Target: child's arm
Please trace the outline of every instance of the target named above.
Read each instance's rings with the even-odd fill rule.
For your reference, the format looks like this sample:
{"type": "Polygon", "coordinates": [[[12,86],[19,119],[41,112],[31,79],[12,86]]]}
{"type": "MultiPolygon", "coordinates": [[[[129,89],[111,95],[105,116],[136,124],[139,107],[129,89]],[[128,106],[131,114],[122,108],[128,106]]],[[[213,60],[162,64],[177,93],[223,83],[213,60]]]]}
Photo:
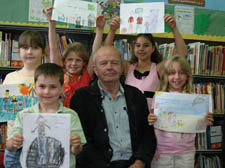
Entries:
{"type": "Polygon", "coordinates": [[[174,37],[175,39],[175,43],[177,51],[177,54],[180,56],[184,56],[186,57],[188,53],[186,45],[176,25],[176,21],[175,21],[174,17],[168,14],[167,13],[164,17],[164,19],[167,24],[171,29],[173,32],[174,37]]]}
{"type": "Polygon", "coordinates": [[[214,119],[213,118],[213,114],[210,112],[209,111],[206,115],[207,125],[210,125],[208,126],[213,125],[214,119]]]}
{"type": "Polygon", "coordinates": [[[52,13],[53,7],[50,7],[45,10],[43,10],[43,12],[47,19],[49,24],[47,25],[49,25],[48,29],[49,45],[50,62],[53,63],[55,63],[61,66],[62,66],[62,62],[61,55],[58,49],[58,40],[56,30],[56,22],[53,20],[51,20],[52,13]]]}
{"type": "Polygon", "coordinates": [[[75,133],[76,134],[73,134],[70,138],[71,152],[75,154],[76,155],[80,154],[80,153],[82,150],[81,139],[79,135],[75,133]]]}
{"type": "Polygon", "coordinates": [[[109,45],[109,46],[113,45],[113,42],[115,35],[116,30],[119,28],[120,24],[120,20],[119,16],[117,16],[113,18],[110,24],[110,28],[109,33],[108,33],[104,43],[104,45],[109,45]]]}
{"type": "Polygon", "coordinates": [[[14,136],[10,139],[7,141],[6,145],[6,149],[11,152],[14,152],[15,151],[22,146],[23,142],[23,135],[19,134],[14,134],[14,136]]]}
{"type": "Polygon", "coordinates": [[[105,19],[103,15],[99,15],[98,17],[97,15],[96,22],[96,34],[92,48],[92,51],[91,55],[89,59],[88,65],[87,67],[89,75],[92,76],[93,74],[93,56],[96,52],[101,46],[103,37],[103,33],[106,19],[105,19]]]}

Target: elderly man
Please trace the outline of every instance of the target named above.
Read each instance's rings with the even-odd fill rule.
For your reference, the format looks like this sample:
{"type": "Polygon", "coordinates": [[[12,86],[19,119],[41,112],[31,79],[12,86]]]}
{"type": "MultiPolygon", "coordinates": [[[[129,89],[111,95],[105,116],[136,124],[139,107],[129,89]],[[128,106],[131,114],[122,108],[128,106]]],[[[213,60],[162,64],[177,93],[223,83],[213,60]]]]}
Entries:
{"type": "Polygon", "coordinates": [[[147,120],[148,110],[146,99],[142,93],[136,88],[120,83],[120,78],[122,70],[122,63],[119,52],[114,48],[107,46],[99,49],[94,57],[94,66],[93,68],[98,78],[92,85],[79,89],[72,98],[69,106],[76,111],[80,118],[84,131],[88,143],[84,145],[83,150],[78,160],[78,165],[83,168],[130,168],[141,168],[148,167],[154,155],[156,146],[156,140],[153,128],[152,126],[148,126],[147,120]]]}

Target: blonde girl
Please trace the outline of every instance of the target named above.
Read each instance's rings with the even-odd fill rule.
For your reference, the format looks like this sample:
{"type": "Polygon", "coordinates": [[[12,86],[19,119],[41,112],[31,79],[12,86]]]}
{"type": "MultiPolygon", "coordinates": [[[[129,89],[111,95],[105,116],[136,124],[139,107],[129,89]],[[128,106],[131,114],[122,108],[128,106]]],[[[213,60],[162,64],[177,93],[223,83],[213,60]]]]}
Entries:
{"type": "MultiPolygon", "coordinates": [[[[157,147],[155,155],[152,162],[152,168],[194,168],[195,144],[195,138],[196,134],[188,133],[179,133],[163,131],[155,128],[155,132],[157,140],[157,147]]],[[[191,68],[187,60],[182,57],[174,56],[167,60],[165,64],[164,70],[162,72],[161,76],[161,80],[159,88],[159,91],[170,92],[188,93],[192,93],[192,79],[191,68]]],[[[156,120],[157,120],[157,116],[150,112],[148,119],[149,125],[153,125],[156,120]]],[[[212,113],[208,112],[206,116],[207,121],[210,126],[213,121],[212,113]]],[[[154,112],[154,108],[150,111],[154,112]]]]}

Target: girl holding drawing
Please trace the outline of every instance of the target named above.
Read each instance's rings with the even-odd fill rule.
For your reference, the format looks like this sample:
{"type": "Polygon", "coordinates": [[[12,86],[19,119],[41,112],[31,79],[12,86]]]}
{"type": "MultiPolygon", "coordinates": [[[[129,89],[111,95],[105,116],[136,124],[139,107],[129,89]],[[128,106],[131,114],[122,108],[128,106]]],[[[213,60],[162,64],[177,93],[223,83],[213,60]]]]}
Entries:
{"type": "Polygon", "coordinates": [[[50,60],[51,60],[64,68],[65,74],[64,78],[65,78],[64,88],[65,94],[64,105],[69,108],[70,103],[70,99],[77,89],[82,88],[80,87],[88,86],[90,81],[92,80],[93,72],[92,68],[93,62],[93,55],[101,45],[102,41],[104,27],[106,19],[105,19],[103,15],[99,15],[96,19],[96,34],[92,48],[92,53],[90,57],[91,58],[89,58],[84,46],[80,43],[76,42],[73,43],[68,45],[61,57],[61,55],[58,50],[58,43],[56,31],[56,25],[55,21],[51,20],[51,17],[53,8],[51,7],[43,11],[43,12],[46,16],[49,22],[49,40],[50,56],[50,60]]]}
{"type": "MultiPolygon", "coordinates": [[[[135,37],[133,48],[135,53],[131,56],[131,60],[129,62],[124,59],[123,64],[124,74],[126,79],[125,83],[132,86],[136,87],[144,93],[147,98],[149,109],[151,109],[151,102],[155,92],[159,84],[159,75],[164,66],[165,61],[162,61],[161,57],[156,47],[154,39],[151,34],[139,34],[135,37]]],[[[180,34],[173,16],[166,14],[164,19],[167,24],[172,30],[175,38],[175,42],[177,50],[177,54],[180,56],[187,56],[187,49],[185,43],[180,34]]],[[[112,45],[115,34],[115,30],[110,30],[105,41],[105,45],[112,45]]],[[[112,20],[111,25],[119,27],[120,23],[120,17],[116,17],[112,20]]]]}
{"type": "MultiPolygon", "coordinates": [[[[157,147],[155,155],[152,162],[152,168],[176,168],[180,167],[185,168],[194,168],[195,144],[195,138],[196,134],[192,133],[179,133],[163,131],[155,128],[155,132],[157,140],[157,147]]],[[[188,93],[192,93],[192,79],[191,68],[187,60],[182,57],[175,56],[170,58],[166,61],[164,69],[162,73],[162,76],[159,88],[159,91],[170,92],[188,93]]],[[[157,118],[156,114],[150,113],[148,119],[149,125],[153,125],[157,118]]],[[[211,112],[208,112],[206,116],[207,124],[212,126],[213,121],[213,117],[211,112]]],[[[154,112],[154,109],[152,108],[151,112],[154,112]]]]}

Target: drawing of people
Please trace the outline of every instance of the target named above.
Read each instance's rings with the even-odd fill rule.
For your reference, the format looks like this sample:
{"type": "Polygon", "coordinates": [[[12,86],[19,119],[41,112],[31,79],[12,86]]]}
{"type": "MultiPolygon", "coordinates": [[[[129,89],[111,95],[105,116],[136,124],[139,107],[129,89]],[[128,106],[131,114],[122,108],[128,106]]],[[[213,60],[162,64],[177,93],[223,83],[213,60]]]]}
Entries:
{"type": "Polygon", "coordinates": [[[133,33],[133,25],[134,17],[132,15],[128,18],[129,28],[128,26],[128,31],[129,33],[133,33]]]}
{"type": "Polygon", "coordinates": [[[136,26],[136,31],[137,33],[141,33],[142,32],[142,28],[143,18],[142,16],[143,8],[137,8],[136,7],[135,12],[138,16],[136,20],[137,21],[136,26]]]}
{"type": "Polygon", "coordinates": [[[81,16],[77,16],[76,21],[76,25],[79,26],[81,25],[81,16]]]}
{"type": "Polygon", "coordinates": [[[157,25],[158,23],[158,19],[159,9],[152,9],[150,10],[149,19],[149,32],[147,33],[152,33],[156,32],[157,25]]]}
{"type": "Polygon", "coordinates": [[[10,96],[9,90],[7,90],[9,89],[5,90],[5,97],[3,98],[4,110],[8,111],[7,110],[7,107],[10,96]]]}
{"type": "Polygon", "coordinates": [[[150,26],[150,24],[147,20],[144,25],[145,27],[145,33],[149,33],[150,31],[149,32],[150,26]]]}
{"type": "Polygon", "coordinates": [[[95,24],[95,18],[94,14],[90,13],[88,16],[88,25],[89,27],[93,27],[95,24]]]}
{"type": "Polygon", "coordinates": [[[17,107],[17,103],[18,101],[15,95],[13,95],[12,98],[11,103],[12,101],[13,107],[13,115],[16,115],[17,107]]]}
{"type": "Polygon", "coordinates": [[[45,135],[45,129],[46,127],[50,129],[50,128],[47,124],[47,120],[41,115],[40,114],[36,121],[37,127],[31,132],[35,132],[37,128],[38,132],[38,136],[37,138],[38,146],[39,162],[38,164],[41,165],[45,165],[47,162],[47,150],[46,146],[47,142],[47,137],[45,135]]]}

